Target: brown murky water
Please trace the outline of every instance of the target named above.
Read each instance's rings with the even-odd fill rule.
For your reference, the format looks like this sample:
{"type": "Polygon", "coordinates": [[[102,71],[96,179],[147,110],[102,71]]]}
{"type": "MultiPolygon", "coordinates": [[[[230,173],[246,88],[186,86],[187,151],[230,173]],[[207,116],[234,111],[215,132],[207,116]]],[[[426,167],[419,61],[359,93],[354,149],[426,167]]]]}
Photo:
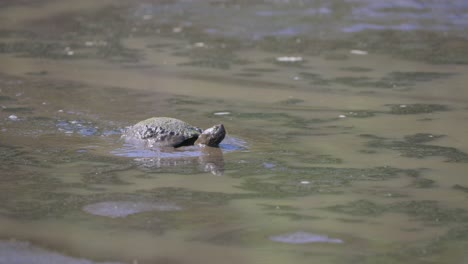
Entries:
{"type": "Polygon", "coordinates": [[[4,1],[0,8],[0,263],[467,263],[468,234],[468,146],[465,139],[468,132],[468,74],[468,51],[466,15],[467,4],[460,0],[442,5],[437,1],[401,1],[391,4],[381,1],[77,1],[4,1]],[[222,122],[230,135],[221,146],[223,175],[211,173],[205,158],[195,149],[164,153],[129,147],[119,138],[125,127],[150,116],[172,116],[204,128],[222,122]]]}

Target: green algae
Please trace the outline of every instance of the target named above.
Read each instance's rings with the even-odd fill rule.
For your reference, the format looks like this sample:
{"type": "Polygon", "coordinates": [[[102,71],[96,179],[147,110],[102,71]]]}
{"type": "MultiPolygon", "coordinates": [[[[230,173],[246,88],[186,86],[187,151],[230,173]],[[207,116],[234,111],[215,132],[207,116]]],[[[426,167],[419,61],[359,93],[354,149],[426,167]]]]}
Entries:
{"type": "Polygon", "coordinates": [[[468,53],[468,48],[466,44],[466,39],[455,34],[446,34],[435,31],[411,30],[413,31],[391,30],[383,30],[379,31],[372,31],[371,35],[368,30],[354,34],[349,41],[356,43],[365,43],[366,49],[371,52],[391,55],[401,58],[426,62],[436,64],[467,64],[468,60],[466,56],[468,53]]]}
{"type": "Polygon", "coordinates": [[[0,102],[8,102],[15,101],[17,100],[9,96],[6,96],[0,95],[0,102]]]}
{"type": "Polygon", "coordinates": [[[454,73],[446,72],[427,72],[413,71],[405,72],[395,71],[397,72],[392,72],[385,77],[384,78],[389,81],[404,81],[410,83],[423,82],[427,82],[440,79],[443,79],[454,76],[454,73]]]}
{"type": "Polygon", "coordinates": [[[444,111],[448,111],[449,109],[446,105],[434,104],[390,104],[386,105],[386,106],[390,107],[390,111],[387,113],[398,115],[417,114],[430,113],[444,111]]]}
{"type": "Polygon", "coordinates": [[[374,148],[381,148],[399,151],[403,156],[415,158],[423,158],[435,156],[444,157],[446,162],[461,162],[463,163],[468,162],[468,154],[461,151],[453,147],[423,144],[443,136],[441,135],[434,135],[426,133],[418,133],[420,134],[411,135],[404,137],[404,140],[396,140],[374,137],[368,144],[369,147],[374,148]]]}
{"type": "Polygon", "coordinates": [[[440,138],[445,137],[445,135],[436,135],[428,133],[416,133],[418,134],[409,135],[405,136],[404,139],[406,142],[414,144],[418,144],[430,142],[436,140],[440,138]]]}
{"type": "Polygon", "coordinates": [[[242,70],[247,72],[258,73],[272,73],[280,71],[278,69],[270,68],[243,68],[242,70]]]}
{"type": "Polygon", "coordinates": [[[285,211],[298,211],[299,209],[299,208],[292,206],[288,205],[270,204],[257,204],[262,207],[263,210],[268,211],[278,211],[276,210],[285,211]]]}
{"type": "MultiPolygon", "coordinates": [[[[355,257],[354,262],[359,263],[413,263],[419,263],[423,264],[428,263],[446,263],[448,258],[453,263],[462,262],[467,257],[463,250],[468,244],[468,225],[458,225],[460,226],[451,227],[446,233],[429,240],[417,241],[405,245],[397,244],[392,245],[390,250],[384,253],[379,253],[371,255],[355,257]]],[[[418,229],[414,231],[422,231],[418,229]]],[[[412,232],[412,230],[408,230],[408,232],[412,232]]]]}
{"type": "Polygon", "coordinates": [[[296,98],[287,98],[289,99],[282,100],[276,103],[283,105],[294,105],[299,104],[305,102],[304,100],[296,98]]]}
{"type": "Polygon", "coordinates": [[[0,53],[13,54],[17,54],[22,56],[44,58],[52,58],[54,59],[67,57],[67,55],[64,51],[65,45],[52,42],[28,41],[17,42],[7,43],[0,43],[0,53]]]}
{"type": "Polygon", "coordinates": [[[422,178],[415,178],[412,183],[411,186],[411,187],[418,188],[431,188],[435,187],[435,181],[430,179],[422,178]]]}
{"type": "Polygon", "coordinates": [[[223,70],[227,70],[231,69],[231,65],[229,62],[221,60],[214,60],[216,59],[211,60],[207,59],[202,59],[204,60],[192,60],[188,62],[177,64],[180,66],[188,66],[199,67],[216,69],[223,70]]]}
{"type": "Polygon", "coordinates": [[[354,111],[350,111],[346,113],[345,112],[346,117],[359,118],[367,118],[375,116],[375,115],[377,112],[376,111],[364,110],[352,110],[354,111]]]}
{"type": "Polygon", "coordinates": [[[415,177],[420,173],[416,170],[408,170],[389,167],[378,167],[365,169],[347,168],[319,167],[310,167],[306,168],[280,168],[261,178],[255,177],[247,177],[238,187],[238,188],[256,193],[263,197],[271,197],[275,198],[286,197],[303,196],[315,194],[331,193],[335,194],[340,193],[340,188],[348,186],[357,181],[381,181],[399,177],[403,175],[415,177]]]}
{"type": "MultiPolygon", "coordinates": [[[[307,80],[311,80],[311,84],[331,84],[333,83],[347,86],[355,88],[399,89],[412,87],[421,82],[427,82],[439,79],[446,78],[453,76],[453,73],[437,72],[391,72],[380,78],[373,78],[366,76],[345,76],[333,78],[323,78],[318,74],[306,72],[302,72],[298,75],[307,80]]],[[[349,70],[349,68],[341,68],[350,71],[361,73],[367,72],[367,68],[361,69],[360,68],[349,70]]]]}
{"type": "Polygon", "coordinates": [[[452,188],[455,190],[463,191],[464,192],[468,193],[468,187],[457,184],[455,184],[452,188]]]}
{"type": "Polygon", "coordinates": [[[447,208],[441,207],[437,201],[430,200],[412,201],[404,201],[387,204],[380,204],[367,200],[357,200],[345,204],[330,206],[323,209],[338,213],[356,216],[376,217],[386,213],[400,213],[405,214],[416,220],[421,221],[426,224],[437,225],[451,223],[465,223],[468,219],[468,211],[460,208],[447,208]]]}
{"type": "Polygon", "coordinates": [[[229,70],[234,65],[245,65],[250,63],[250,61],[241,58],[232,51],[228,49],[224,46],[215,46],[208,48],[194,48],[176,52],[172,54],[180,57],[185,57],[190,60],[187,62],[177,64],[183,66],[192,66],[223,70],[229,70]]]}
{"type": "Polygon", "coordinates": [[[328,53],[324,55],[324,59],[327,60],[342,61],[350,59],[348,58],[350,57],[346,54],[342,53],[328,53]]]}
{"type": "Polygon", "coordinates": [[[35,110],[33,108],[29,107],[5,107],[7,108],[3,108],[2,111],[10,113],[31,113],[35,110]]]}
{"type": "Polygon", "coordinates": [[[347,204],[341,205],[336,205],[325,208],[327,210],[339,213],[355,216],[378,216],[384,213],[386,210],[384,206],[380,206],[373,202],[366,200],[356,200],[358,201],[353,201],[347,204]]]}
{"type": "Polygon", "coordinates": [[[300,78],[305,79],[303,80],[308,80],[314,85],[320,85],[324,86],[332,84],[330,83],[332,82],[328,79],[324,78],[320,75],[316,73],[306,72],[300,72],[299,74],[300,78]]]}
{"type": "Polygon", "coordinates": [[[373,71],[373,69],[364,67],[356,66],[351,66],[349,67],[341,67],[340,70],[354,72],[369,72],[373,71]]]}
{"type": "Polygon", "coordinates": [[[240,72],[242,73],[238,73],[234,74],[235,76],[246,77],[259,77],[262,75],[258,73],[248,72],[240,72]]]}
{"type": "Polygon", "coordinates": [[[287,217],[289,220],[293,221],[310,220],[316,220],[321,219],[321,217],[313,216],[302,214],[295,213],[289,212],[271,212],[267,214],[273,216],[287,217]]]}
{"type": "Polygon", "coordinates": [[[343,160],[339,158],[334,157],[330,155],[320,155],[310,158],[305,157],[303,160],[308,162],[312,164],[339,164],[343,163],[343,160]]]}

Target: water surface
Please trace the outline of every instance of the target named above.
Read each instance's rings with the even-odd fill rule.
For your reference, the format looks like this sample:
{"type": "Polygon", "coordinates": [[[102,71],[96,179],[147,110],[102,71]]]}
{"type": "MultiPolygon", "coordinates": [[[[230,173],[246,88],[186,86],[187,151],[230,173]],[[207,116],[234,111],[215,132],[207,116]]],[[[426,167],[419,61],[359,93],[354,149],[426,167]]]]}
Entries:
{"type": "Polygon", "coordinates": [[[22,263],[33,260],[41,263],[465,263],[468,257],[465,249],[468,243],[468,191],[467,98],[468,46],[465,1],[409,1],[233,1],[4,1],[0,14],[0,263],[22,263]],[[204,128],[223,122],[229,134],[218,154],[206,155],[196,148],[162,152],[130,146],[119,137],[127,126],[152,116],[172,116],[204,128]]]}

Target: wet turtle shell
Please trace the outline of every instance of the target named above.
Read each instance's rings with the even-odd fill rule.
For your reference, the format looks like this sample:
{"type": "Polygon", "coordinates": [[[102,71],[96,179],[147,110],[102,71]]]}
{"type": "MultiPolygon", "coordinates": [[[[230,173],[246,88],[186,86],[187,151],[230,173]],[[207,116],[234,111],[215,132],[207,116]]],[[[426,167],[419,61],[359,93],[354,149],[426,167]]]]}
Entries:
{"type": "Polygon", "coordinates": [[[151,145],[175,147],[188,146],[196,144],[216,147],[224,139],[225,133],[223,125],[216,125],[204,131],[200,128],[191,125],[181,120],[167,117],[154,117],[139,122],[127,130],[124,136],[128,138],[146,140],[151,143],[151,145]]]}

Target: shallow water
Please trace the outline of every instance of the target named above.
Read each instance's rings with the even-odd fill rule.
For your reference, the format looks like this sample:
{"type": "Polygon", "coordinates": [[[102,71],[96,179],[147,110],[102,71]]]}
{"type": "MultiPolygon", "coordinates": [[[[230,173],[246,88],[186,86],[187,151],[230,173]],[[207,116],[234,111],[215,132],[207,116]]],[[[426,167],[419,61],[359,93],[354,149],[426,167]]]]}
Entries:
{"type": "Polygon", "coordinates": [[[79,1],[4,1],[0,6],[0,218],[0,263],[171,263],[466,263],[468,239],[468,181],[467,108],[467,5],[463,0],[442,4],[438,1],[303,1],[79,1]],[[152,116],[172,116],[204,128],[223,122],[229,134],[217,153],[206,153],[195,147],[171,151],[146,149],[127,143],[120,138],[125,127],[152,116]]]}

